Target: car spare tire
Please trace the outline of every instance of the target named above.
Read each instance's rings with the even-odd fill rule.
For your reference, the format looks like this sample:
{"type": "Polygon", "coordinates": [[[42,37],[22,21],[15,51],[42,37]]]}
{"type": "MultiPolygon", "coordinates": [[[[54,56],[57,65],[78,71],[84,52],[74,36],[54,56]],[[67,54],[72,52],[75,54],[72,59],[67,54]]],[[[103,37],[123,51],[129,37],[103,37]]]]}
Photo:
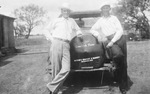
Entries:
{"type": "Polygon", "coordinates": [[[70,45],[71,62],[71,69],[82,69],[95,68],[99,68],[103,66],[104,60],[104,48],[101,42],[100,44],[97,39],[91,34],[85,34],[83,35],[77,36],[72,39],[70,45]]]}

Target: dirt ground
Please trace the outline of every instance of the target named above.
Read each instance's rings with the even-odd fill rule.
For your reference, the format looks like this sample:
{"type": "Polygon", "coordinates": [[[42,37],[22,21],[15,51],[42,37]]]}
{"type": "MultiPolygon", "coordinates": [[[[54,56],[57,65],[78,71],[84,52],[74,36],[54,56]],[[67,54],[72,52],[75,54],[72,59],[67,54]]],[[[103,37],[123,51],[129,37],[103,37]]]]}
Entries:
{"type": "MultiPolygon", "coordinates": [[[[16,46],[18,53],[4,57],[0,58],[0,94],[41,94],[45,90],[45,86],[51,77],[47,77],[45,70],[47,63],[46,61],[47,59],[48,43],[44,38],[40,37],[35,37],[28,40],[21,39],[17,39],[16,42],[16,46]]],[[[133,82],[133,84],[127,94],[150,94],[150,57],[150,41],[148,40],[146,41],[136,41],[129,42],[127,43],[128,53],[128,73],[130,77],[133,82]]],[[[113,86],[110,90],[109,86],[111,82],[111,77],[108,76],[109,73],[105,72],[103,84],[102,85],[100,84],[101,76],[101,72],[91,72],[89,73],[76,73],[73,75],[73,79],[68,79],[69,83],[65,82],[65,94],[120,94],[118,88],[118,87],[113,86]]]]}

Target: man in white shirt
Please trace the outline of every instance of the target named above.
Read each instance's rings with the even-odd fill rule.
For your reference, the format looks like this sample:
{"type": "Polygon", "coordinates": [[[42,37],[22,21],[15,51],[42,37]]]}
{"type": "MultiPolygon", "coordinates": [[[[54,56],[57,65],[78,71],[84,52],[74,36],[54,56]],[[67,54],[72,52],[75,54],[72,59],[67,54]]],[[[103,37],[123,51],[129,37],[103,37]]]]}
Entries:
{"type": "Polygon", "coordinates": [[[73,37],[76,32],[76,35],[81,34],[83,33],[80,30],[80,29],[74,20],[75,19],[69,18],[70,11],[69,4],[67,3],[63,3],[61,7],[61,17],[58,18],[49,24],[46,29],[49,33],[47,33],[46,38],[51,41],[51,45],[49,53],[50,57],[49,63],[51,63],[52,69],[52,81],[47,84],[47,87],[50,93],[50,94],[54,94],[58,92],[63,83],[68,75],[70,71],[70,45],[69,43],[73,37]]]}
{"type": "Polygon", "coordinates": [[[119,87],[122,94],[126,94],[127,82],[127,62],[126,50],[127,52],[126,45],[126,40],[123,35],[123,29],[120,22],[116,16],[110,15],[111,5],[107,2],[108,3],[103,3],[103,5],[101,5],[101,15],[102,15],[99,19],[92,27],[90,31],[99,41],[99,42],[103,42],[105,50],[106,50],[106,54],[108,54],[107,58],[112,59],[117,66],[117,68],[115,72],[115,81],[119,83],[119,87]]]}

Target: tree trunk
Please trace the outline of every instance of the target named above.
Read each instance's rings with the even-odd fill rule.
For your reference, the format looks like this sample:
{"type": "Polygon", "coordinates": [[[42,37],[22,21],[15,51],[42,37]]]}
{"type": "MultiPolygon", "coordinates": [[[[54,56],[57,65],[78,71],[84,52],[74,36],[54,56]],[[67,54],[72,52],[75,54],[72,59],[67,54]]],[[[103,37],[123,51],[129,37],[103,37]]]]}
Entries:
{"type": "Polygon", "coordinates": [[[29,31],[27,35],[25,37],[27,40],[29,38],[31,31],[31,29],[29,29],[29,31]]]}

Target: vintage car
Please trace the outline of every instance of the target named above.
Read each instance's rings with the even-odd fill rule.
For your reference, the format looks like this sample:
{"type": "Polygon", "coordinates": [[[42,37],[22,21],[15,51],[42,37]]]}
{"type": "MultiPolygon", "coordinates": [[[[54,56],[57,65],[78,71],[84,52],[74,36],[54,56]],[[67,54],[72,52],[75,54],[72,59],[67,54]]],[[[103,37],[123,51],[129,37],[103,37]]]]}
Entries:
{"type": "Polygon", "coordinates": [[[111,59],[107,59],[105,55],[105,51],[102,43],[97,40],[92,34],[88,33],[78,36],[74,37],[71,42],[70,45],[71,62],[71,71],[74,72],[83,72],[87,71],[85,72],[94,71],[98,71],[102,70],[100,71],[108,70],[112,72],[115,68],[115,67],[111,59]]]}

